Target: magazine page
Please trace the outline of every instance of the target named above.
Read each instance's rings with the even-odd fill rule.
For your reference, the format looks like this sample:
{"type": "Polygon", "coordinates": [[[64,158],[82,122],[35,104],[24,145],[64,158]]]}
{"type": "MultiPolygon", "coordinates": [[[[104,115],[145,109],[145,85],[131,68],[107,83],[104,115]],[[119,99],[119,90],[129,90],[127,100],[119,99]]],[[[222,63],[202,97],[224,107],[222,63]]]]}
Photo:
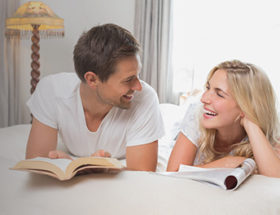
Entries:
{"type": "Polygon", "coordinates": [[[230,175],[233,170],[233,168],[203,168],[185,165],[180,165],[179,171],[177,172],[159,172],[159,174],[167,176],[183,178],[186,178],[198,181],[223,188],[223,189],[227,189],[224,183],[225,178],[229,175],[230,175]]]}
{"type": "Polygon", "coordinates": [[[158,174],[168,176],[175,177],[186,178],[217,186],[224,189],[229,190],[235,190],[254,170],[256,165],[253,159],[247,158],[243,163],[241,167],[235,168],[203,168],[192,166],[184,165],[180,165],[179,172],[158,172],[158,174]]]}
{"type": "Polygon", "coordinates": [[[225,182],[224,182],[227,188],[228,189],[232,189],[234,190],[239,187],[240,184],[250,175],[255,171],[256,165],[255,161],[253,159],[249,158],[247,158],[242,164],[239,168],[235,168],[230,175],[226,177],[225,182]]]}

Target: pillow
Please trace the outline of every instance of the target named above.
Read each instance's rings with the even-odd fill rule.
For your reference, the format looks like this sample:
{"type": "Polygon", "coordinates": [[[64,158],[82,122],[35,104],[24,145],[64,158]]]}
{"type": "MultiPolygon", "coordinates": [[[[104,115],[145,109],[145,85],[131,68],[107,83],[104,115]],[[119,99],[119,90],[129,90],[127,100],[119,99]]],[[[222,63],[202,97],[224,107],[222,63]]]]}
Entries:
{"type": "Polygon", "coordinates": [[[175,139],[177,135],[179,130],[179,126],[182,119],[184,115],[183,109],[179,106],[174,104],[167,103],[164,103],[160,104],[160,109],[163,119],[164,126],[165,130],[165,135],[164,137],[168,139],[173,140],[175,139]]]}

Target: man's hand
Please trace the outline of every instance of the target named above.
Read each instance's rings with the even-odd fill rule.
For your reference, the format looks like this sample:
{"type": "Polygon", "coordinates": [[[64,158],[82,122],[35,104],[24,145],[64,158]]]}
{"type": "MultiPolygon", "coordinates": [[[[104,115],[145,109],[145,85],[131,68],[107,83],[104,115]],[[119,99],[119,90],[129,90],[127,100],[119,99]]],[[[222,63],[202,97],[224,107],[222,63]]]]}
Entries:
{"type": "Polygon", "coordinates": [[[103,150],[98,150],[98,151],[92,154],[91,156],[98,157],[111,157],[111,154],[110,153],[103,150]]]}
{"type": "Polygon", "coordinates": [[[69,155],[62,151],[54,150],[52,152],[51,150],[48,154],[48,157],[52,159],[57,159],[61,158],[73,160],[70,155],[69,155]]]}
{"type": "MultiPolygon", "coordinates": [[[[104,172],[104,169],[96,168],[96,169],[94,168],[92,169],[85,169],[78,172],[77,175],[85,175],[93,173],[100,173],[104,172]]],[[[90,156],[97,157],[111,157],[111,154],[110,153],[103,150],[99,150],[97,151],[90,156]]]]}

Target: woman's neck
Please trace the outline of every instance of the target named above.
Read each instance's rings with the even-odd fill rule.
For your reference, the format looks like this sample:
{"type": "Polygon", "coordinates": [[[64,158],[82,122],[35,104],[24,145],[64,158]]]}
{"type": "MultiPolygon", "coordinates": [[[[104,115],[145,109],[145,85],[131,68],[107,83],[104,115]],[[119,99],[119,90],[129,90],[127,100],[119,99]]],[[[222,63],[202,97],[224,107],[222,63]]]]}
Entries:
{"type": "Polygon", "coordinates": [[[244,128],[240,126],[236,126],[235,128],[227,129],[218,129],[216,134],[215,141],[215,148],[217,151],[224,152],[230,152],[232,148],[231,148],[233,144],[241,142],[243,138],[247,135],[244,128]]]}

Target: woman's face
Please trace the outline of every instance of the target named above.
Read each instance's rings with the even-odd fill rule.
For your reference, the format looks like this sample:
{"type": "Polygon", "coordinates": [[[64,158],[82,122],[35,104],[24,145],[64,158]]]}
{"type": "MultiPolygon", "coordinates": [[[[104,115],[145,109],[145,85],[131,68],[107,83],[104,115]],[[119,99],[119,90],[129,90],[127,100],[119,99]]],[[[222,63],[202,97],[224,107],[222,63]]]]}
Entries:
{"type": "Polygon", "coordinates": [[[203,127],[210,129],[225,129],[228,131],[230,131],[236,123],[236,119],[238,118],[241,113],[241,111],[231,94],[228,84],[227,77],[227,71],[218,69],[207,83],[206,85],[206,89],[204,93],[201,98],[201,102],[204,104],[203,107],[204,108],[202,120],[201,122],[203,127]]]}

